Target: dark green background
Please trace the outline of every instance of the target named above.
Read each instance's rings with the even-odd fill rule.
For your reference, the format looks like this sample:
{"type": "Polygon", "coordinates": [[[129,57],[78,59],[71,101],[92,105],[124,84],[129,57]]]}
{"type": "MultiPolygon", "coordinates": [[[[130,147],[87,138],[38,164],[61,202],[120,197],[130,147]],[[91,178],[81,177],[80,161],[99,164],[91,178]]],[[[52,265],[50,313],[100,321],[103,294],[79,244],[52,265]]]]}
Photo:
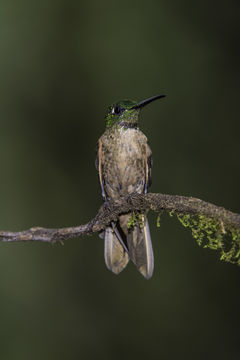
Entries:
{"type": "MultiPolygon", "coordinates": [[[[140,126],[148,137],[153,151],[154,162],[152,191],[198,197],[237,212],[240,212],[239,197],[239,139],[240,39],[239,1],[192,1],[142,0],[34,1],[0,0],[0,17],[0,230],[19,230],[33,226],[60,227],[81,224],[91,219],[102,202],[94,163],[96,142],[104,130],[104,117],[107,105],[121,98],[142,99],[160,93],[166,93],[168,97],[143,109],[140,126]]],[[[188,231],[173,219],[164,216],[160,230],[156,226],[156,215],[149,215],[155,258],[155,270],[153,278],[147,282],[131,264],[118,278],[106,269],[103,257],[103,242],[97,235],[68,241],[64,245],[34,244],[0,244],[0,359],[146,359],[237,359],[240,355],[239,333],[240,269],[233,265],[220,262],[216,252],[199,248],[188,231]]]]}

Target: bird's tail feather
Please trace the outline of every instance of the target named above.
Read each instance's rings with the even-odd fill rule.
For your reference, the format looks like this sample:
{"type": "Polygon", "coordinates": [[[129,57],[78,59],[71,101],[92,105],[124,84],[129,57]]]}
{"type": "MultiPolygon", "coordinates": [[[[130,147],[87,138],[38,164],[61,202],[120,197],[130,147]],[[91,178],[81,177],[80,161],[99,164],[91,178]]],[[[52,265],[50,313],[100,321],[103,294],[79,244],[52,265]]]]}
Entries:
{"type": "Polygon", "coordinates": [[[116,234],[113,227],[107,227],[105,230],[105,234],[104,238],[105,240],[104,249],[104,253],[105,261],[107,268],[113,272],[113,273],[118,274],[125,268],[129,261],[129,256],[127,252],[125,251],[116,234]]]}
{"type": "Polygon", "coordinates": [[[105,261],[107,268],[116,274],[118,274],[125,268],[129,261],[131,259],[141,274],[148,279],[152,277],[154,266],[154,258],[148,221],[145,214],[140,214],[141,218],[133,226],[129,228],[128,223],[132,215],[128,214],[126,215],[121,215],[117,224],[106,228],[104,237],[105,241],[105,246],[104,251],[105,257],[105,261]],[[127,246],[128,252],[123,248],[122,242],[127,246]],[[119,240],[119,236],[122,238],[119,240]]]}
{"type": "Polygon", "coordinates": [[[134,225],[132,230],[130,230],[127,236],[127,242],[129,251],[129,255],[131,259],[136,266],[139,272],[147,279],[151,278],[153,273],[154,265],[154,259],[150,232],[149,228],[148,221],[145,214],[141,214],[141,219],[134,225]]]}

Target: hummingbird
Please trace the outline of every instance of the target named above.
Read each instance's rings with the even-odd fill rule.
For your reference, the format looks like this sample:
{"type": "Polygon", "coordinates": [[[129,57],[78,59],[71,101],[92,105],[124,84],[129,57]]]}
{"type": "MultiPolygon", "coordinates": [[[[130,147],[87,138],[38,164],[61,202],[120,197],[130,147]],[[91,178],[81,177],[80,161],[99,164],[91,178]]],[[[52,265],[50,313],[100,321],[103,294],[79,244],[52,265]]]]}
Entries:
{"type": "MultiPolygon", "coordinates": [[[[103,200],[106,204],[110,200],[116,201],[129,195],[134,193],[143,194],[147,193],[152,181],[152,153],[147,138],[139,128],[138,123],[141,109],[148,104],[158,99],[165,97],[165,95],[157,95],[139,102],[128,100],[121,100],[110,106],[109,106],[105,117],[106,125],[106,129],[104,133],[98,141],[97,151],[96,166],[98,172],[103,200]]],[[[137,214],[135,221],[132,221],[133,213],[120,215],[117,222],[112,222],[99,236],[104,238],[104,257],[107,268],[117,275],[126,267],[130,259],[135,264],[139,272],[147,279],[152,277],[154,266],[154,259],[150,232],[147,218],[145,213],[137,214]]]]}

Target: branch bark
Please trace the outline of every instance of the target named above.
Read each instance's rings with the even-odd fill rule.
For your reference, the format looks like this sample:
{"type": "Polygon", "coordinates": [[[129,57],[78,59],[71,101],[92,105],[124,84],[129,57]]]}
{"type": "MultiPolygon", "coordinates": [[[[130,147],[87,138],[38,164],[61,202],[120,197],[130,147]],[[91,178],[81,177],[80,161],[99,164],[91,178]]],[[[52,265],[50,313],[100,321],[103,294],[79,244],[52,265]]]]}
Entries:
{"type": "Polygon", "coordinates": [[[157,193],[149,193],[147,194],[133,194],[116,202],[109,202],[101,207],[96,215],[91,221],[86,224],[74,227],[59,228],[53,229],[49,229],[41,227],[35,227],[28,230],[18,232],[0,231],[0,241],[7,242],[20,242],[33,241],[52,242],[52,243],[78,237],[84,235],[90,235],[105,229],[108,224],[112,221],[116,221],[119,215],[133,211],[143,211],[152,210],[156,212],[166,211],[175,213],[181,215],[189,214],[190,215],[204,215],[220,222],[225,228],[233,228],[239,231],[240,229],[240,215],[199,199],[191,197],[187,197],[175,195],[169,195],[157,193]]]}

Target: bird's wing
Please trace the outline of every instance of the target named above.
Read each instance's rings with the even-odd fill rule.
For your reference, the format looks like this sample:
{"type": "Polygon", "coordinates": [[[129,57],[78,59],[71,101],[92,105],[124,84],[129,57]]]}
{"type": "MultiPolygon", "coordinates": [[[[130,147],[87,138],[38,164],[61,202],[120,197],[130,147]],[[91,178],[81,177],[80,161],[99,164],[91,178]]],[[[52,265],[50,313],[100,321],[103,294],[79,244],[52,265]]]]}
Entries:
{"type": "Polygon", "coordinates": [[[151,150],[148,144],[146,144],[146,148],[145,163],[145,180],[144,193],[148,193],[147,192],[150,187],[152,183],[152,164],[153,166],[152,154],[151,150]]]}
{"type": "Polygon", "coordinates": [[[106,196],[104,188],[104,181],[102,171],[102,143],[101,139],[98,140],[97,149],[97,153],[95,165],[98,172],[99,178],[102,194],[103,199],[106,200],[106,196]]]}

